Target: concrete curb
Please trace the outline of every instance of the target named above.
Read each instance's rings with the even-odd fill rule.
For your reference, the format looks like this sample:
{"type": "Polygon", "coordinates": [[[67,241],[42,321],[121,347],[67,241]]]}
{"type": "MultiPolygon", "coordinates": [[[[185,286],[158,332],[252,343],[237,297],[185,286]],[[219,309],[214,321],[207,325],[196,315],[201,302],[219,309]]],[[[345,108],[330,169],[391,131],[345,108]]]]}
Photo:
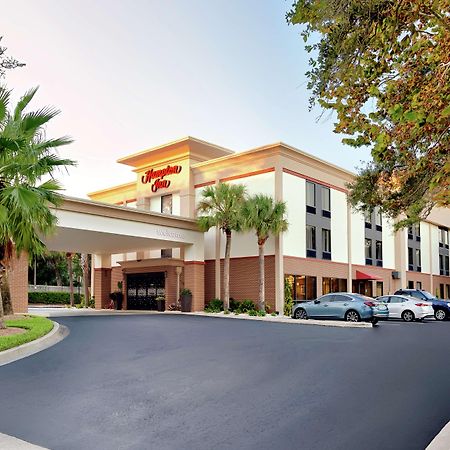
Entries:
{"type": "Polygon", "coordinates": [[[49,450],[47,449],[30,443],[8,435],[0,433],[0,449],[17,450],[49,450]]]}
{"type": "Polygon", "coordinates": [[[426,448],[426,450],[446,450],[450,449],[450,422],[448,422],[442,429],[438,434],[426,448]]]}
{"type": "Polygon", "coordinates": [[[53,329],[45,335],[35,340],[7,350],[0,352],[0,366],[7,364],[32,355],[48,348],[56,344],[69,335],[69,329],[66,327],[61,325],[56,322],[53,322],[53,329]]]}
{"type": "Polygon", "coordinates": [[[373,328],[372,323],[362,322],[351,322],[327,320],[310,320],[294,319],[284,316],[272,316],[268,315],[263,317],[255,316],[250,316],[242,314],[238,315],[231,313],[226,315],[222,313],[185,312],[173,311],[166,311],[161,314],[170,314],[189,315],[203,317],[209,317],[229,319],[252,320],[275,323],[284,323],[300,325],[325,326],[326,327],[351,328],[373,328]]]}

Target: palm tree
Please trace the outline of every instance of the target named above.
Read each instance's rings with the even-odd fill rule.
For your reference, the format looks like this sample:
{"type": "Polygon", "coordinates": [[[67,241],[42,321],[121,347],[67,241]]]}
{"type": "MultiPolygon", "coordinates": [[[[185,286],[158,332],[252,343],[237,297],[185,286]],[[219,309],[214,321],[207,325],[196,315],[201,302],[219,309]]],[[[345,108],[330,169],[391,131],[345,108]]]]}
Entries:
{"type": "Polygon", "coordinates": [[[204,214],[198,217],[198,222],[199,228],[203,231],[207,231],[212,227],[218,227],[225,234],[226,238],[225,255],[223,276],[224,294],[224,310],[229,310],[229,274],[232,231],[241,231],[240,211],[246,195],[246,190],[244,185],[239,185],[220,183],[218,185],[206,187],[202,193],[202,198],[199,203],[197,211],[204,214]]]}
{"type": "Polygon", "coordinates": [[[256,195],[245,201],[241,211],[243,222],[243,228],[246,230],[254,230],[256,234],[259,252],[259,293],[258,306],[261,311],[265,311],[265,286],[264,263],[264,246],[270,235],[276,236],[288,229],[288,223],[285,218],[286,212],[286,203],[279,201],[274,201],[271,196],[263,195],[256,195]]]}
{"type": "MultiPolygon", "coordinates": [[[[49,107],[26,113],[24,111],[37,92],[37,88],[31,89],[21,98],[12,112],[8,111],[10,91],[0,86],[0,261],[1,267],[0,284],[3,284],[3,276],[8,273],[14,252],[18,255],[24,252],[31,258],[44,254],[46,248],[41,238],[53,231],[57,220],[50,207],[60,204],[62,197],[58,192],[61,188],[59,183],[54,179],[55,170],[75,164],[72,160],[58,158],[55,150],[72,142],[68,137],[46,140],[43,126],[60,112],[49,107]]],[[[0,328],[4,328],[3,315],[3,303],[0,297],[0,328]]]]}

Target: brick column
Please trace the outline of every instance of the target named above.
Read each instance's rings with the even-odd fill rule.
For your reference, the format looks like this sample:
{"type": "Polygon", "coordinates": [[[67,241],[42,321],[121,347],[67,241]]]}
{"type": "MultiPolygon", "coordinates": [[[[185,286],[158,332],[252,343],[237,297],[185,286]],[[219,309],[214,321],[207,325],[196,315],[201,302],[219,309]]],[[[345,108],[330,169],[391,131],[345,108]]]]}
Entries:
{"type": "Polygon", "coordinates": [[[204,273],[205,263],[198,261],[186,261],[184,269],[184,287],[190,289],[192,293],[192,311],[203,311],[205,303],[204,290],[204,273]]]}
{"type": "Polygon", "coordinates": [[[26,313],[28,310],[28,258],[26,254],[22,254],[18,259],[14,253],[8,274],[9,276],[8,280],[10,288],[11,300],[13,311],[15,313],[26,313]]]}
{"type": "Polygon", "coordinates": [[[110,302],[109,295],[111,292],[111,268],[94,268],[94,284],[95,306],[96,309],[101,309],[106,307],[110,302]]]}

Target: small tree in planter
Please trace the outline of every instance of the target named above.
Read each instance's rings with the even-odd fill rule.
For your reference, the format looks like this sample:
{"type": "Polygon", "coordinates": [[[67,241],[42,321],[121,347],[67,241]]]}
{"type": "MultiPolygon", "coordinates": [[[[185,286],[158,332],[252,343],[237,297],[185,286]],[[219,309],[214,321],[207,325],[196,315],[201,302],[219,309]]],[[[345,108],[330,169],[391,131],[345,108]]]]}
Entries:
{"type": "Polygon", "coordinates": [[[181,307],[181,311],[184,312],[189,312],[191,311],[192,303],[192,292],[189,290],[191,289],[183,288],[180,292],[181,307]]]}
{"type": "Polygon", "coordinates": [[[109,296],[112,301],[113,299],[114,305],[116,310],[121,310],[122,308],[123,297],[122,288],[123,284],[120,280],[117,284],[117,290],[113,292],[109,296]]]}

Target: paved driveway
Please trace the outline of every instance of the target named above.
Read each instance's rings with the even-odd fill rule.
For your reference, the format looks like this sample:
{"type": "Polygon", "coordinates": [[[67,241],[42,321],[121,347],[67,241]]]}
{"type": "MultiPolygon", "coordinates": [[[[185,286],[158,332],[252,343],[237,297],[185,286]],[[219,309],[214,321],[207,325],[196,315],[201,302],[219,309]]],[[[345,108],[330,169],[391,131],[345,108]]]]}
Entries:
{"type": "Polygon", "coordinates": [[[399,449],[423,449],[450,419],[450,323],[388,323],[374,329],[341,329],[183,316],[151,315],[60,318],[59,322],[69,327],[72,333],[62,342],[43,352],[0,368],[0,431],[51,449],[399,449]]]}

